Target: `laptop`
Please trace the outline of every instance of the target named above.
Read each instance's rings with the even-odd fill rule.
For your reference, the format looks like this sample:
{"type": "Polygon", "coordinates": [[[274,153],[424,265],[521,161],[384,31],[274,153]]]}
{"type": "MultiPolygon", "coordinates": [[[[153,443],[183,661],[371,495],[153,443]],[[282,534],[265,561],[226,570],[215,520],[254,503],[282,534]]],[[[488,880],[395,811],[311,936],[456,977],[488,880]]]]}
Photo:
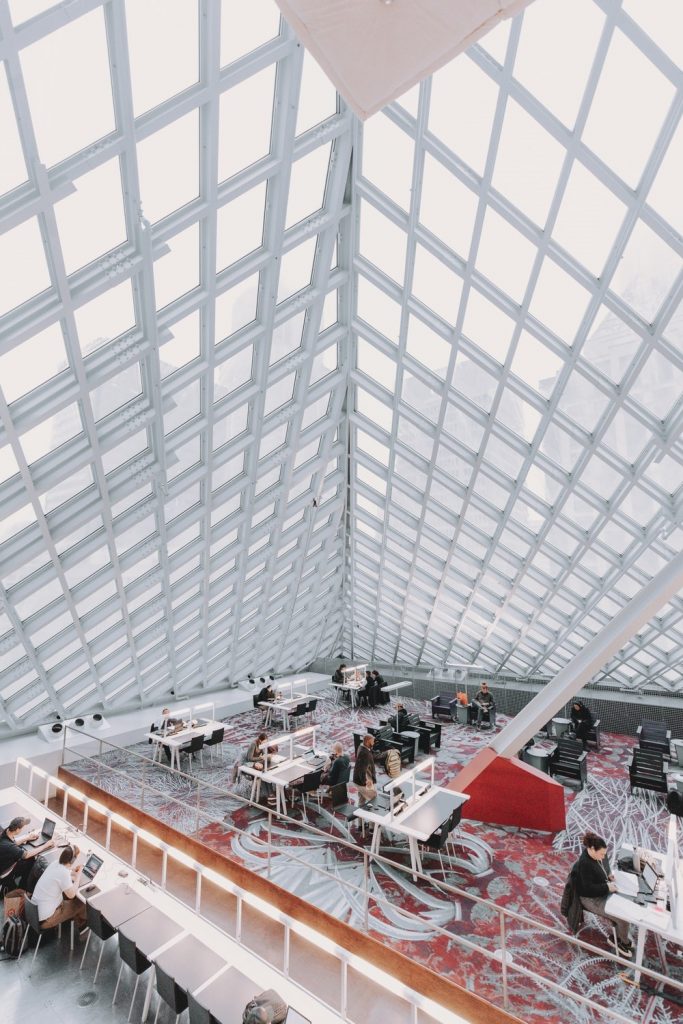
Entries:
{"type": "Polygon", "coordinates": [[[630,900],[640,904],[656,902],[656,888],[660,877],[650,863],[646,862],[641,875],[629,874],[619,871],[616,877],[618,894],[630,900]]]}
{"type": "Polygon", "coordinates": [[[56,825],[55,821],[49,818],[45,818],[42,826],[40,835],[34,840],[29,841],[24,845],[34,848],[41,846],[53,838],[56,825]]]}
{"type": "Polygon", "coordinates": [[[388,793],[378,792],[375,797],[359,806],[364,809],[372,811],[388,811],[390,807],[390,797],[388,793]]]}
{"type": "Polygon", "coordinates": [[[88,885],[94,878],[104,863],[102,859],[95,855],[91,854],[85,864],[81,876],[81,881],[79,885],[79,889],[83,888],[88,885]]]}

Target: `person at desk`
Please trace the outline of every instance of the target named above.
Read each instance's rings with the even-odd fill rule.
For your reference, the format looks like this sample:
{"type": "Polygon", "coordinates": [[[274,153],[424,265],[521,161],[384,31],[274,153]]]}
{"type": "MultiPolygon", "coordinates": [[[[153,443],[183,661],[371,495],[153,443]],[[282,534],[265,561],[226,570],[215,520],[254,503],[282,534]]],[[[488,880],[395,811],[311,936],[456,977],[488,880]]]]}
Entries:
{"type": "Polygon", "coordinates": [[[77,896],[81,878],[82,866],[76,864],[79,854],[78,846],[66,846],[62,851],[58,860],[50,863],[36,885],[33,895],[33,900],[37,905],[41,928],[46,929],[54,927],[66,921],[75,920],[81,932],[86,926],[86,905],[77,896]]]}
{"type": "MultiPolygon", "coordinates": [[[[251,765],[256,771],[262,771],[264,767],[264,762],[265,754],[262,748],[262,744],[267,740],[267,733],[262,731],[250,745],[245,756],[243,763],[251,765]]],[[[268,804],[272,806],[276,806],[276,797],[271,783],[263,782],[261,784],[266,795],[268,804]]],[[[272,754],[277,752],[277,747],[272,747],[268,752],[272,754]]]]}
{"type": "Polygon", "coordinates": [[[377,670],[373,670],[372,675],[375,683],[377,694],[377,702],[381,704],[386,704],[390,702],[390,695],[384,692],[385,680],[377,670]]]}
{"type": "Polygon", "coordinates": [[[368,670],[365,677],[365,683],[362,689],[359,690],[359,695],[360,703],[366,706],[372,707],[376,707],[376,688],[374,679],[371,672],[368,670]]]}
{"type": "MultiPolygon", "coordinates": [[[[184,722],[180,719],[171,717],[171,711],[167,708],[163,708],[161,713],[162,717],[159,726],[154,725],[152,730],[163,736],[169,736],[175,734],[183,728],[184,722]]],[[[169,763],[171,762],[171,749],[165,744],[160,744],[169,763]]]]}
{"type": "Polygon", "coordinates": [[[22,831],[30,822],[30,818],[18,816],[12,819],[6,828],[0,832],[0,878],[14,866],[14,870],[11,876],[16,887],[27,889],[27,881],[38,855],[54,847],[54,840],[50,840],[37,847],[26,847],[27,843],[37,839],[40,834],[38,830],[22,835],[22,831]]]}
{"type": "Polygon", "coordinates": [[[358,748],[353,775],[353,781],[357,788],[362,801],[366,802],[374,798],[377,794],[376,783],[376,768],[372,750],[376,739],[371,735],[366,735],[358,748]]]}
{"type": "Polygon", "coordinates": [[[343,662],[335,671],[332,677],[332,682],[336,684],[341,684],[345,682],[344,675],[344,670],[347,667],[343,662]]]}
{"type": "Polygon", "coordinates": [[[271,683],[266,683],[265,679],[262,677],[260,681],[262,686],[257,698],[257,703],[268,701],[272,701],[276,699],[276,695],[271,683]]]}
{"type": "Polygon", "coordinates": [[[593,832],[587,832],[582,839],[584,849],[576,865],[576,884],[582,907],[589,912],[603,918],[615,927],[617,935],[616,949],[618,954],[626,958],[631,958],[633,954],[628,922],[612,917],[606,913],[605,907],[608,896],[618,890],[610,867],[605,840],[593,832]]]}
{"type": "Polygon", "coordinates": [[[570,715],[574,731],[577,739],[581,740],[584,750],[591,729],[593,728],[594,720],[592,713],[581,701],[577,700],[572,703],[570,715]]]}
{"type": "Polygon", "coordinates": [[[242,1020],[244,1024],[282,1024],[286,1019],[288,1012],[288,1006],[279,994],[273,990],[269,989],[254,997],[245,1007],[242,1020]]]}
{"type": "Polygon", "coordinates": [[[473,703],[477,710],[476,728],[480,729],[485,711],[488,712],[490,725],[492,732],[496,727],[496,707],[494,699],[489,690],[487,682],[482,682],[481,687],[473,699],[473,703]]]}
{"type": "Polygon", "coordinates": [[[333,786],[344,783],[348,783],[350,776],[350,758],[343,753],[343,748],[341,743],[337,742],[333,746],[330,760],[321,777],[321,785],[333,786]]]}

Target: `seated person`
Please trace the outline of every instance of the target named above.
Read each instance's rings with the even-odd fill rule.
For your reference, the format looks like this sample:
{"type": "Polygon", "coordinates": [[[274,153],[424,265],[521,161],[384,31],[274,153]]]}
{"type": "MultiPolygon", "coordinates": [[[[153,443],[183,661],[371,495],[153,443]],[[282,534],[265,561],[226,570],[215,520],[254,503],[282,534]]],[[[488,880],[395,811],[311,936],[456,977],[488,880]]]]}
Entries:
{"type": "Polygon", "coordinates": [[[403,704],[399,703],[396,708],[396,714],[390,719],[390,723],[395,727],[395,731],[400,732],[407,728],[407,723],[410,716],[409,715],[403,704]]]}
{"type": "Polygon", "coordinates": [[[333,683],[338,684],[343,684],[345,680],[344,672],[343,670],[347,667],[343,662],[336,670],[332,676],[333,683]]]}
{"type": "Polygon", "coordinates": [[[0,877],[14,865],[14,870],[11,876],[15,887],[26,888],[29,875],[35,863],[35,859],[37,855],[54,847],[55,843],[52,839],[37,847],[27,847],[25,844],[38,838],[40,832],[36,830],[22,835],[22,831],[30,824],[30,818],[18,816],[12,819],[5,830],[0,831],[0,877]]]}
{"type": "Polygon", "coordinates": [[[262,677],[260,681],[262,687],[258,693],[257,702],[272,701],[276,699],[276,695],[271,683],[266,683],[265,679],[262,677]]]}
{"type": "Polygon", "coordinates": [[[75,864],[80,853],[76,846],[66,846],[62,851],[58,861],[54,861],[47,867],[36,885],[32,898],[37,905],[41,928],[50,928],[75,918],[80,931],[86,927],[86,906],[77,896],[83,866],[75,864]]]}
{"type": "Polygon", "coordinates": [[[584,748],[586,747],[586,741],[594,723],[594,719],[590,710],[581,701],[575,700],[572,705],[570,715],[575,735],[581,741],[584,748]]]}
{"type": "Polygon", "coordinates": [[[288,1012],[288,1006],[275,990],[269,989],[254,997],[246,1006],[242,1018],[243,1024],[282,1024],[286,1019],[288,1012]]]}
{"type": "MultiPolygon", "coordinates": [[[[249,746],[242,762],[244,764],[248,764],[258,771],[262,771],[264,767],[264,759],[265,753],[262,748],[262,744],[267,738],[267,733],[261,732],[249,746]]],[[[268,804],[272,806],[276,805],[276,799],[272,784],[263,781],[261,785],[266,794],[268,804]]],[[[277,752],[277,747],[271,747],[268,752],[272,754],[277,752]]]]}
{"type": "Polygon", "coordinates": [[[390,702],[390,696],[384,690],[385,680],[377,670],[373,670],[372,674],[377,688],[377,702],[381,704],[386,704],[390,702]]]}
{"type": "Polygon", "coordinates": [[[336,743],[333,745],[331,757],[321,777],[321,784],[331,787],[343,783],[348,783],[350,778],[350,758],[343,753],[343,748],[341,743],[336,743]]]}
{"type": "Polygon", "coordinates": [[[490,724],[493,731],[496,727],[496,708],[494,699],[489,690],[487,682],[482,682],[481,688],[475,696],[472,702],[477,711],[476,727],[480,729],[485,711],[488,711],[490,724]]]}
{"type": "Polygon", "coordinates": [[[372,707],[376,707],[376,688],[374,679],[371,672],[368,669],[365,676],[365,684],[359,691],[359,699],[361,704],[372,707]]]}
{"type": "MultiPolygon", "coordinates": [[[[161,713],[162,716],[160,724],[153,727],[153,731],[164,736],[170,736],[180,731],[185,726],[183,720],[179,718],[173,718],[169,709],[166,706],[161,713]]],[[[163,750],[166,757],[169,762],[171,761],[171,748],[164,744],[161,744],[163,750]]]]}

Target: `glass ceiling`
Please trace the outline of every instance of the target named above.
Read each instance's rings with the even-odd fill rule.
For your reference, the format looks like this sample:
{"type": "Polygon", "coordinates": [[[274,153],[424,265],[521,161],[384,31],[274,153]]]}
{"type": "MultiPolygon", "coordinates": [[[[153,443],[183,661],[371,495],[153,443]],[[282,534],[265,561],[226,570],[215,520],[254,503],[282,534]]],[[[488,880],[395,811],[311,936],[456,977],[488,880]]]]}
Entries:
{"type": "MultiPolygon", "coordinates": [[[[361,127],[268,0],[234,4],[176,0],[169,19],[166,0],[0,1],[0,733],[28,729],[55,711],[66,717],[92,708],[123,709],[224,685],[253,672],[296,670],[327,654],[440,666],[466,663],[525,676],[553,675],[680,549],[683,538],[683,71],[683,14],[677,0],[539,0],[361,127]]],[[[626,689],[683,690],[683,595],[679,595],[606,668],[599,681],[626,689]]]]}

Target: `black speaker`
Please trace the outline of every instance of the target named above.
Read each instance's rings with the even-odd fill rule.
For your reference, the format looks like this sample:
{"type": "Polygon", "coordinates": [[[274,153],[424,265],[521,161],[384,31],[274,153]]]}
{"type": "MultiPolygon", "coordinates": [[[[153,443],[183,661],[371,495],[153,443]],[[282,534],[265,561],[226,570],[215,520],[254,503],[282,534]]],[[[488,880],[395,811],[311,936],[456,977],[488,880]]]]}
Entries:
{"type": "Polygon", "coordinates": [[[669,791],[666,801],[667,808],[671,814],[679,817],[683,817],[683,794],[680,793],[675,789],[669,791]]]}
{"type": "Polygon", "coordinates": [[[85,722],[84,718],[79,717],[74,720],[74,725],[79,728],[84,726],[85,722]]]}
{"type": "Polygon", "coordinates": [[[93,722],[97,723],[101,722],[103,717],[101,713],[93,713],[92,718],[93,722]]]}
{"type": "Polygon", "coordinates": [[[60,733],[63,729],[63,727],[62,723],[56,723],[51,726],[51,732],[55,734],[56,734],[60,733]]]}

